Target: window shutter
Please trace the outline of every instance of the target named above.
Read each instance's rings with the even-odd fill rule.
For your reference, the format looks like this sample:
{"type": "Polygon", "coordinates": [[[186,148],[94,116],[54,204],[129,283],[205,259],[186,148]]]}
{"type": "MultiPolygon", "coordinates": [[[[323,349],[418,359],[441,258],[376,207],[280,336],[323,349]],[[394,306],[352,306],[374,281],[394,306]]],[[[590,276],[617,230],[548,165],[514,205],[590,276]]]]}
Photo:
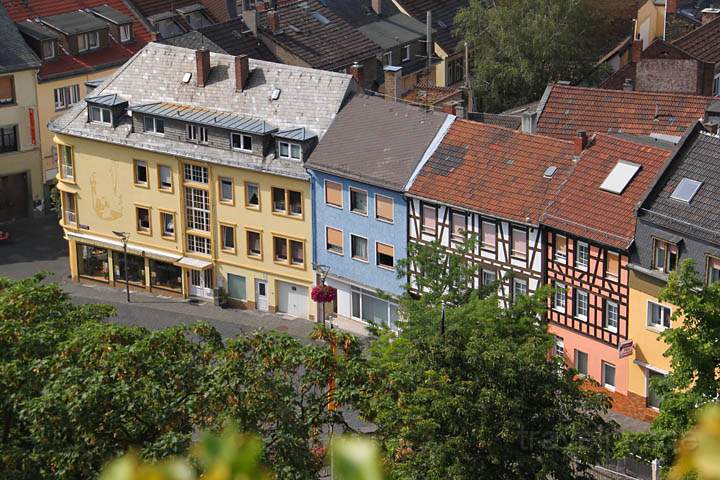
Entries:
{"type": "Polygon", "coordinates": [[[332,205],[339,206],[343,206],[342,195],[342,185],[338,183],[328,181],[325,183],[326,193],[326,202],[332,205]]]}
{"type": "Polygon", "coordinates": [[[343,243],[343,233],[339,230],[333,228],[327,227],[327,240],[328,244],[340,246],[342,249],[343,243]]]}
{"type": "Polygon", "coordinates": [[[381,243],[377,243],[377,252],[380,254],[388,255],[389,256],[394,257],[394,247],[389,245],[386,245],[381,243]]]}
{"type": "Polygon", "coordinates": [[[377,196],[376,199],[376,216],[380,218],[392,221],[394,217],[393,204],[392,199],[387,197],[377,196]]]}

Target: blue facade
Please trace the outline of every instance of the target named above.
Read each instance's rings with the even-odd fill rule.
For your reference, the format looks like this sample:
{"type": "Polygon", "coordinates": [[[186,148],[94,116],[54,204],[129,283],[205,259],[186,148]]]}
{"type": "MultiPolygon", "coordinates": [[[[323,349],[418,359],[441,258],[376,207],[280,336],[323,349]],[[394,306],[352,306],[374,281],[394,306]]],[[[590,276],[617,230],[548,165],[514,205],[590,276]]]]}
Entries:
{"type": "Polygon", "coordinates": [[[404,290],[405,280],[397,278],[396,271],[377,265],[377,242],[392,246],[394,250],[394,265],[407,256],[407,205],[402,193],[397,192],[317,171],[311,171],[313,195],[313,243],[315,263],[330,266],[330,277],[345,279],[357,285],[381,290],[394,296],[400,296],[404,290]],[[391,199],[393,206],[393,223],[376,218],[376,194],[391,199]],[[367,215],[352,212],[350,208],[350,194],[351,188],[367,193],[367,215]],[[327,181],[342,185],[342,208],[326,203],[325,186],[327,181]],[[327,249],[326,226],[342,231],[343,244],[342,253],[337,253],[327,249]],[[352,257],[351,235],[367,238],[367,262],[352,257]]]}

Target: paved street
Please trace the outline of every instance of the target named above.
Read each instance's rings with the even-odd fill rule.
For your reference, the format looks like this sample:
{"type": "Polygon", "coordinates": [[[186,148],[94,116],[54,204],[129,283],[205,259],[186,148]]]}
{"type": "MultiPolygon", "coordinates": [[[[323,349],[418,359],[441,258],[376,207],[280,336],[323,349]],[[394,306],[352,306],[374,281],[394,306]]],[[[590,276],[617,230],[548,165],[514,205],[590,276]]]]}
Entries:
{"type": "Polygon", "coordinates": [[[0,275],[17,279],[27,277],[37,272],[46,271],[51,273],[51,280],[59,282],[77,303],[106,303],[116,306],[118,313],[112,320],[118,323],[143,326],[152,330],[178,324],[187,324],[200,320],[210,321],[224,337],[229,338],[241,333],[261,329],[270,329],[288,333],[297,338],[306,339],[313,328],[313,322],[306,320],[279,315],[234,309],[223,310],[211,304],[193,304],[181,299],[132,292],[132,303],[126,303],[124,290],[97,285],[85,285],[70,280],[67,247],[55,217],[50,216],[37,219],[28,219],[13,223],[0,225],[0,229],[10,231],[11,239],[9,243],[0,244],[0,275]]]}

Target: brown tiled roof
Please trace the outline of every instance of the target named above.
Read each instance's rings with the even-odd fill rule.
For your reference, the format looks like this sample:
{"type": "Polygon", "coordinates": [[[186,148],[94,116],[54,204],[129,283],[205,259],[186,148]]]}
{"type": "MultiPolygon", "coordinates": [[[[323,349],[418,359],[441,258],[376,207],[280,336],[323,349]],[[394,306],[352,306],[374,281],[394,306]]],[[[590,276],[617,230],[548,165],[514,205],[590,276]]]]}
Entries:
{"type": "Polygon", "coordinates": [[[635,85],[636,81],[637,64],[634,62],[629,62],[607,78],[600,84],[600,88],[607,89],[618,90],[622,90],[626,79],[631,79],[635,85]]]}
{"type": "Polygon", "coordinates": [[[433,155],[423,167],[409,190],[411,195],[510,220],[534,224],[538,223],[548,200],[557,190],[572,168],[573,160],[573,143],[540,135],[532,135],[496,126],[464,120],[456,120],[433,155]],[[557,167],[557,171],[549,179],[543,175],[550,166],[557,167]]]}
{"type": "Polygon", "coordinates": [[[468,118],[471,120],[484,123],[503,127],[515,130],[521,128],[522,119],[521,115],[496,114],[483,112],[468,112],[468,118]]]}
{"type": "Polygon", "coordinates": [[[604,134],[596,134],[591,140],[590,146],[584,150],[567,180],[549,203],[542,220],[543,224],[620,249],[627,249],[633,243],[636,221],[635,209],[645,196],[672,155],[671,151],[622,139],[604,134]],[[602,183],[620,160],[628,161],[641,165],[640,169],[620,195],[599,189],[602,183]]]}
{"type": "Polygon", "coordinates": [[[716,98],[683,94],[644,92],[577,87],[556,84],[548,87],[538,109],[538,133],[566,139],[571,139],[579,131],[644,135],[659,133],[681,136],[687,128],[695,124],[704,114],[706,105],[716,98]]]}
{"type": "Polygon", "coordinates": [[[455,53],[456,48],[459,40],[454,34],[454,20],[456,15],[460,9],[468,6],[468,0],[398,0],[398,3],[403,10],[419,21],[425,23],[428,9],[432,12],[432,17],[434,41],[438,44],[449,54],[455,53]]]}
{"type": "Polygon", "coordinates": [[[442,102],[453,97],[460,95],[462,92],[459,88],[451,87],[441,87],[432,85],[418,84],[410,90],[403,94],[403,100],[413,103],[431,106],[442,102]]]}
{"type": "Polygon", "coordinates": [[[693,30],[699,26],[699,23],[683,15],[673,14],[667,14],[665,24],[665,39],[668,41],[673,41],[680,38],[693,30]]]}
{"type": "Polygon", "coordinates": [[[720,62],[720,18],[717,18],[675,40],[673,44],[681,48],[690,54],[704,61],[714,63],[720,62]]]}
{"type": "Polygon", "coordinates": [[[267,27],[267,15],[263,13],[260,17],[260,24],[263,28],[263,33],[314,68],[328,70],[335,70],[369,58],[382,52],[380,47],[324,5],[318,0],[284,0],[278,4],[280,30],[273,34],[267,27]],[[310,15],[317,12],[330,21],[326,26],[310,15]]]}

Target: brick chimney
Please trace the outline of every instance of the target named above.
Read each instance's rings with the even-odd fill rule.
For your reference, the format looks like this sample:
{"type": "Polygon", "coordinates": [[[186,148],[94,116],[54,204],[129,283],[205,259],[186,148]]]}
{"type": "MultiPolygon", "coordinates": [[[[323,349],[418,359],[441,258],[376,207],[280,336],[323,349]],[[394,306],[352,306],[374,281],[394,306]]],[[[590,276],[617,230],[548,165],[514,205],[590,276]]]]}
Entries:
{"type": "Polygon", "coordinates": [[[626,78],[623,83],[622,88],[624,91],[634,91],[634,83],[632,79],[630,78],[626,78]]]}
{"type": "Polygon", "coordinates": [[[207,48],[203,48],[196,51],[196,70],[197,68],[196,78],[197,86],[203,88],[206,84],[210,70],[210,53],[207,48]]]}
{"type": "Polygon", "coordinates": [[[677,13],[678,7],[678,0],[666,0],[666,13],[669,14],[673,14],[677,13]]]}
{"type": "Polygon", "coordinates": [[[349,72],[353,78],[360,87],[363,88],[364,79],[363,66],[356,62],[349,68],[349,72]]]}
{"type": "Polygon", "coordinates": [[[280,28],[280,24],[279,13],[275,10],[268,10],[267,13],[267,23],[269,28],[272,33],[277,33],[280,28]]]}
{"type": "Polygon", "coordinates": [[[244,88],[249,75],[249,59],[248,55],[239,55],[234,58],[235,75],[236,83],[236,92],[242,92],[244,88]]]}
{"type": "Polygon", "coordinates": [[[587,145],[588,139],[586,131],[578,131],[574,140],[574,155],[580,155],[587,145]]]}
{"type": "Polygon", "coordinates": [[[389,101],[397,100],[402,95],[401,89],[402,67],[389,65],[384,67],[384,79],[385,99],[389,101]]]}
{"type": "Polygon", "coordinates": [[[706,8],[701,11],[702,15],[701,20],[703,25],[704,25],[714,20],[720,16],[720,8],[706,8]]]}
{"type": "Polygon", "coordinates": [[[372,0],[371,2],[372,8],[375,12],[378,15],[382,15],[382,0],[372,0]]]}
{"type": "Polygon", "coordinates": [[[638,36],[633,42],[631,46],[631,61],[637,64],[640,60],[643,49],[643,40],[638,36]]]}

